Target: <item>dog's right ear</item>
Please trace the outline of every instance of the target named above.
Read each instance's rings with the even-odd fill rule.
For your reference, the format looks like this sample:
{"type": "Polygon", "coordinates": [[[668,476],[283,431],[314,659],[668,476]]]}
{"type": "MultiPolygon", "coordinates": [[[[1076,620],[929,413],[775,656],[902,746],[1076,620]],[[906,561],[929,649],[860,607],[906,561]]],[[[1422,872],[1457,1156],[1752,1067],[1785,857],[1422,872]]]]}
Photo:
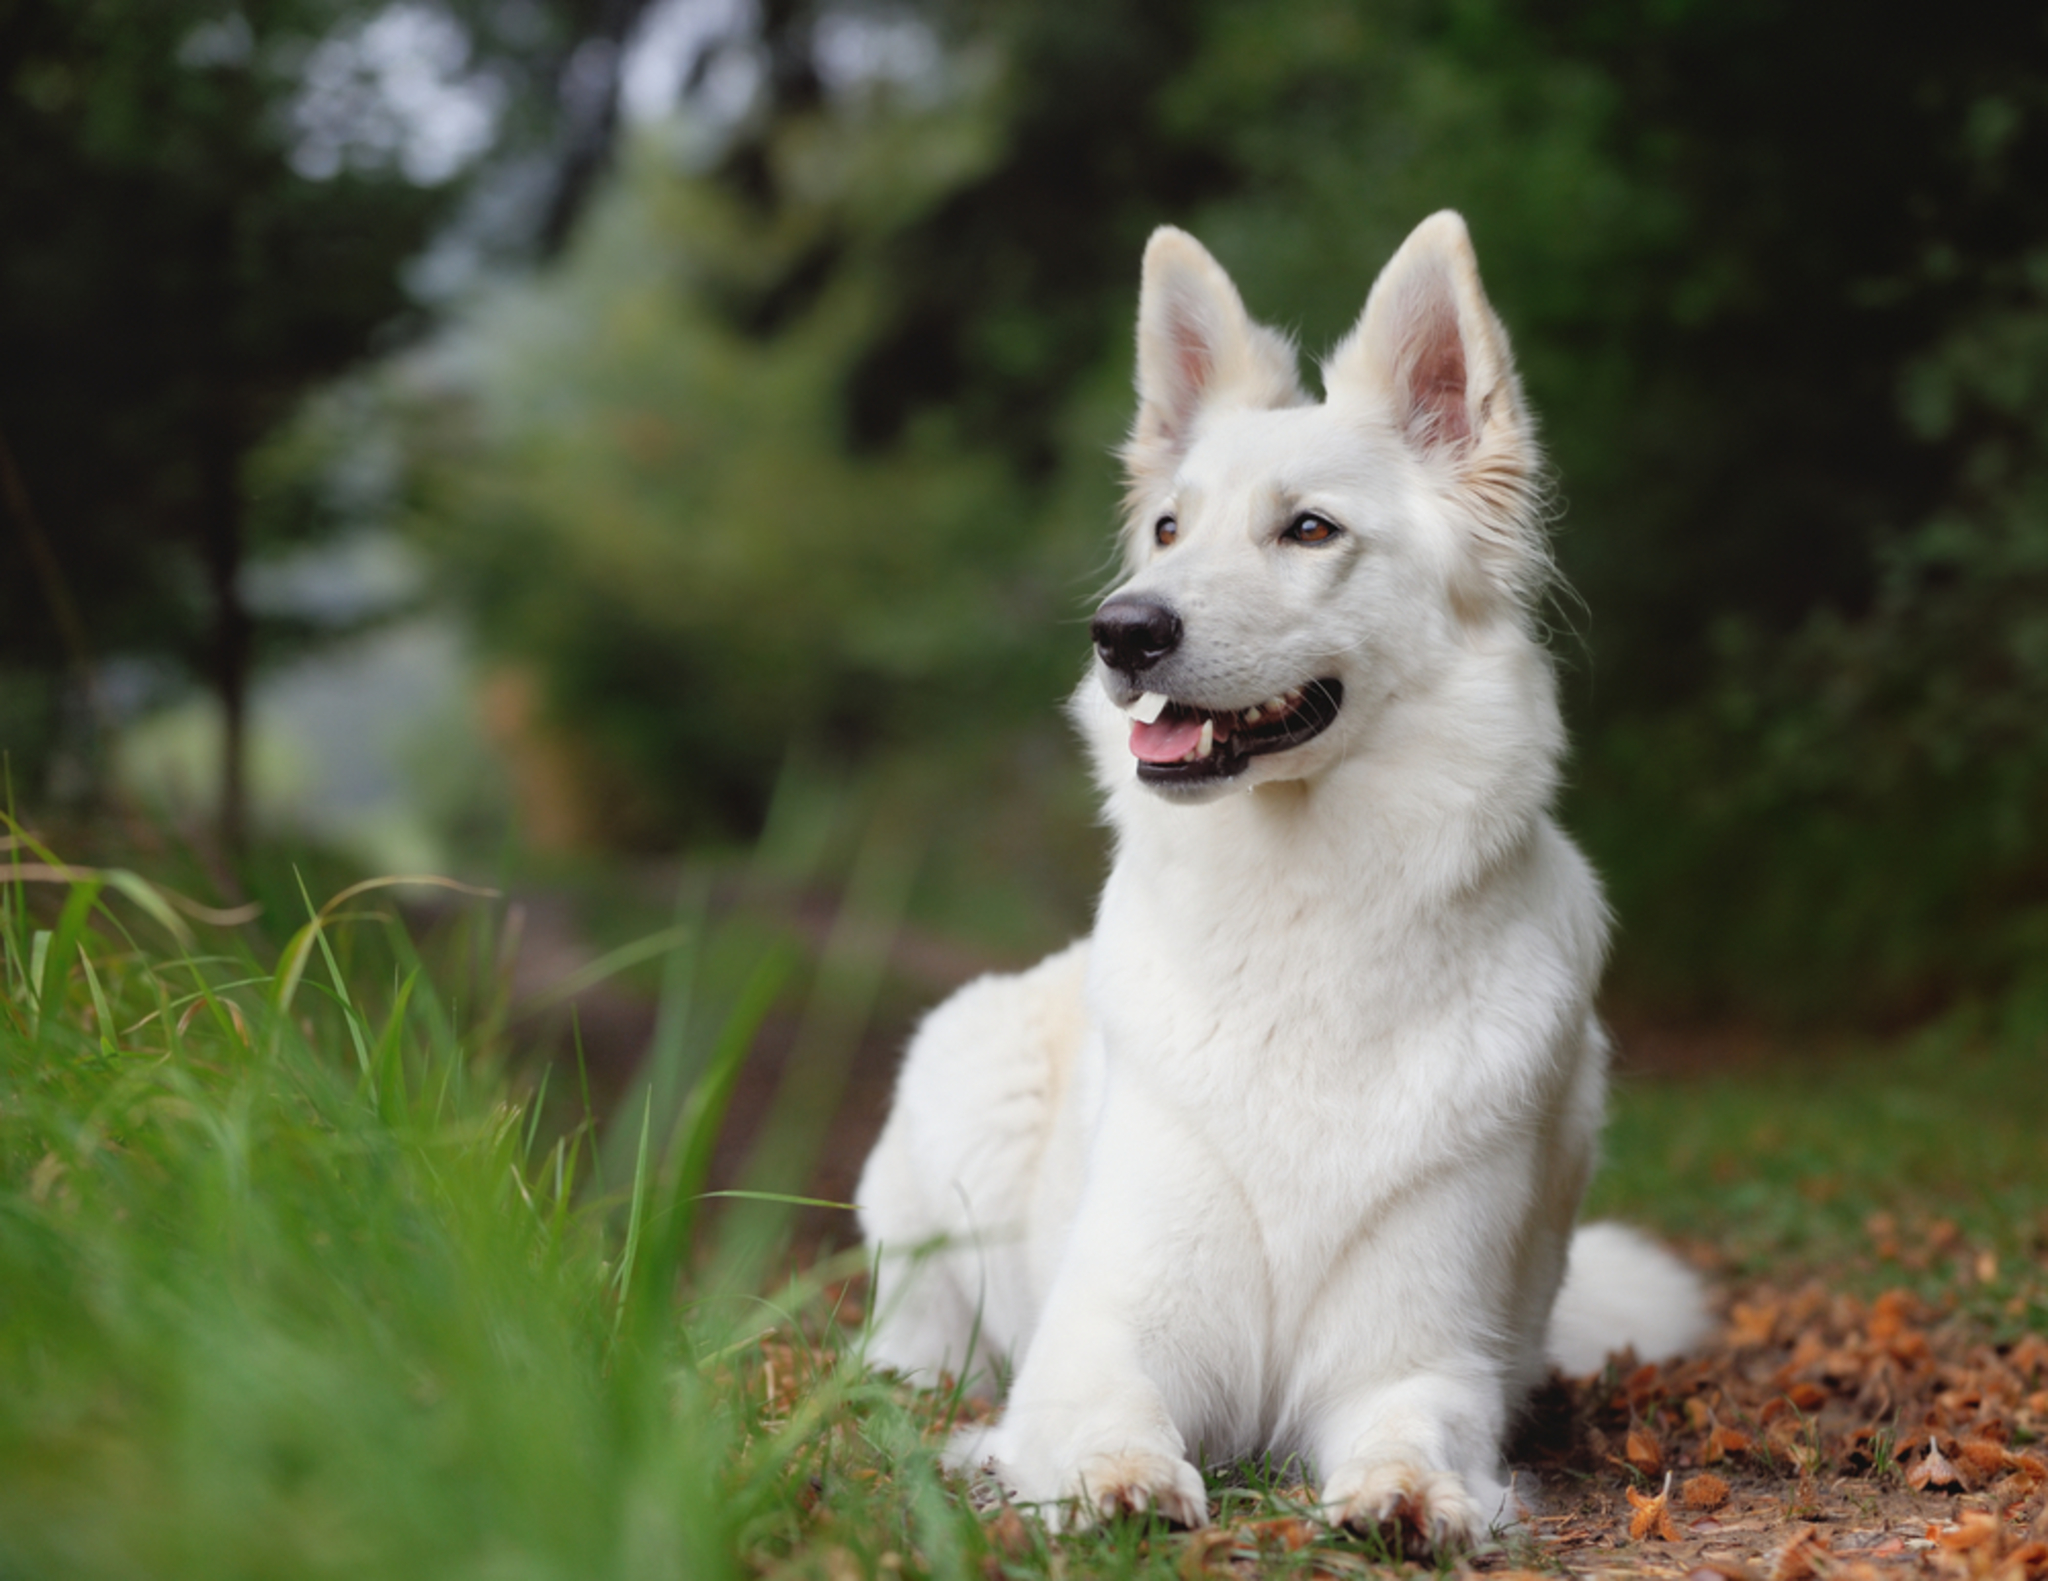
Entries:
{"type": "Polygon", "coordinates": [[[1303,403],[1295,348],[1283,334],[1251,321],[1228,274],[1191,235],[1170,226],[1155,230],[1144,253],[1137,331],[1137,414],[1133,431],[1122,452],[1131,491],[1137,495],[1171,478],[1204,412],[1220,406],[1271,408],[1303,403]]]}

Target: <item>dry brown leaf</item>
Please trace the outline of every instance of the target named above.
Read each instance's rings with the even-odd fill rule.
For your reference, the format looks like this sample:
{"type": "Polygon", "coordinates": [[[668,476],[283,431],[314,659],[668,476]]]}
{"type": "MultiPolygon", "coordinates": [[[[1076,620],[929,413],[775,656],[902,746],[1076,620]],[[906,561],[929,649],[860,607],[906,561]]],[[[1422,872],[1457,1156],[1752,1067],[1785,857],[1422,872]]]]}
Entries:
{"type": "Polygon", "coordinates": [[[1678,1542],[1679,1534],[1671,1518],[1668,1505],[1672,1474],[1666,1472],[1662,1490],[1655,1495],[1646,1495],[1633,1488],[1626,1490],[1628,1500],[1635,1512],[1630,1521],[1631,1539],[1642,1541],[1653,1535],[1664,1541],[1678,1542]]]}
{"type": "Polygon", "coordinates": [[[2024,1581],[2041,1581],[2048,1576],[2048,1541],[2036,1541],[2024,1544],[2005,1557],[2009,1568],[2017,1570],[2024,1581]]]}
{"type": "Polygon", "coordinates": [[[1775,1305],[1736,1302],[1731,1308],[1727,1341],[1736,1348],[1760,1346],[1770,1343],[1778,1319],[1778,1310],[1775,1305]]]}
{"type": "Polygon", "coordinates": [[[1880,1344],[1886,1344],[1906,1330],[1910,1320],[1917,1313],[1918,1303],[1910,1292],[1902,1289],[1892,1289],[1880,1294],[1872,1304],[1868,1328],[1871,1340],[1880,1344]]]}
{"type": "Polygon", "coordinates": [[[1993,1480],[2017,1460],[2002,1444],[1986,1437],[1974,1437],[1959,1444],[1953,1459],[1973,1487],[1993,1480]]]}
{"type": "Polygon", "coordinates": [[[1000,1553],[1008,1557],[1019,1557],[1030,1552],[1032,1547],[1029,1530],[1019,1512],[1006,1501],[984,1523],[991,1545],[1000,1553]]]}
{"type": "Polygon", "coordinates": [[[1963,1475],[1941,1452],[1937,1441],[1930,1435],[1927,1454],[1907,1474],[1907,1483],[1919,1492],[1942,1487],[1964,1489],[1966,1485],[1963,1475]]]}
{"type": "Polygon", "coordinates": [[[1786,1397],[1792,1406],[1803,1412],[1811,1413],[1824,1404],[1828,1397],[1826,1389],[1812,1381],[1801,1381],[1793,1384],[1786,1392],[1786,1397]]]}
{"type": "Polygon", "coordinates": [[[1239,1534],[1234,1528],[1212,1526],[1190,1534],[1182,1547],[1176,1569],[1183,1581],[1198,1581],[1202,1577],[1231,1574],[1229,1567],[1231,1552],[1238,1544],[1239,1534]]]}
{"type": "Polygon", "coordinates": [[[1237,1529],[1245,1539],[1260,1548],[1278,1548],[1291,1553],[1308,1545],[1329,1530],[1313,1521],[1297,1517],[1277,1517],[1248,1523],[1237,1529]]]}
{"type": "Polygon", "coordinates": [[[1753,1439],[1742,1430],[1718,1424],[1709,1435],[1701,1454],[1702,1463],[1715,1464],[1733,1455],[1748,1452],[1753,1448],[1753,1439]]]}
{"type": "Polygon", "coordinates": [[[1985,1511],[1961,1511],[1956,1523],[1948,1527],[1931,1529],[1932,1540],[1941,1548],[1954,1552],[1988,1549],[1994,1555],[2003,1547],[2005,1534],[2003,1524],[1997,1517],[1985,1511]]]}
{"type": "Polygon", "coordinates": [[[1641,1427],[1632,1426],[1626,1437],[1625,1457],[1630,1466],[1645,1476],[1654,1478],[1664,1471],[1664,1453],[1661,1445],[1653,1435],[1641,1427]]]}
{"type": "Polygon", "coordinates": [[[1830,1569],[1831,1550],[1827,1542],[1815,1528],[1809,1526],[1803,1529],[1780,1553],[1772,1569],[1770,1581],[1805,1581],[1830,1569]]]}

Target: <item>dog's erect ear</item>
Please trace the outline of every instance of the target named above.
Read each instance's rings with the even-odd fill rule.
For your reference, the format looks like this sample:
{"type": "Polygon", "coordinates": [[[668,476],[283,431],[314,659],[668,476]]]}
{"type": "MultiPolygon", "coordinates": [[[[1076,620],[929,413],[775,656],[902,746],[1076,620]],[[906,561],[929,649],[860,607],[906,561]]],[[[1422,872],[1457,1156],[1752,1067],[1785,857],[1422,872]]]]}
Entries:
{"type": "Polygon", "coordinates": [[[1544,559],[1535,521],[1541,462],[1506,335],[1483,290],[1470,237],[1461,216],[1447,209],[1419,224],[1376,280],[1356,327],[1324,364],[1325,385],[1332,402],[1358,397],[1389,408],[1409,447],[1426,460],[1441,464],[1472,511],[1481,561],[1496,583],[1519,595],[1541,571],[1544,559]]]}
{"type": "Polygon", "coordinates": [[[1302,403],[1295,348],[1282,334],[1252,321],[1227,273],[1194,238],[1170,226],[1153,233],[1144,254],[1137,331],[1137,418],[1123,454],[1132,490],[1139,491],[1170,477],[1189,444],[1202,412],[1224,406],[1270,408],[1302,403]]]}

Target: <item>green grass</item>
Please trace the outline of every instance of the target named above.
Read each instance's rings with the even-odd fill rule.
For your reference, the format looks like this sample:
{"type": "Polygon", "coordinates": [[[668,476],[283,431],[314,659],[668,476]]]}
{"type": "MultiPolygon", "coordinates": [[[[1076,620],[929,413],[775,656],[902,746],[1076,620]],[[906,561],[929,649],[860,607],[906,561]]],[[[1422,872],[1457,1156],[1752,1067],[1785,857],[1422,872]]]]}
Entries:
{"type": "MultiPolygon", "coordinates": [[[[357,895],[327,909],[267,962],[202,947],[160,895],[131,874],[32,885],[19,876],[56,860],[15,840],[0,906],[0,1373],[0,1576],[724,1576],[777,1525],[807,1472],[805,1426],[767,1424],[750,1382],[755,1335],[792,1324],[810,1291],[767,1304],[723,1285],[695,1253],[695,1194],[730,1057],[745,1042],[748,988],[695,1074],[674,1133],[643,1123],[631,1173],[610,1191],[594,1178],[588,1122],[543,1137],[538,1105],[510,1088],[494,1049],[467,1039],[449,985],[430,982],[404,934],[357,895]]],[[[773,967],[757,969],[751,1013],[759,1011],[773,967]]],[[[834,1382],[816,1395],[821,1407],[851,1392],[834,1382]]]]}
{"type": "Polygon", "coordinates": [[[1865,1292],[1902,1285],[1984,1321],[1997,1335],[2048,1327],[2048,1006],[2015,997],[1994,1011],[1964,1008],[1912,1034],[1888,1040],[1860,1037],[1818,1049],[1780,1048],[1719,1075],[1618,1081],[1592,1211],[1646,1222],[1714,1251],[1731,1282],[1766,1279],[1782,1286],[1815,1276],[1865,1292]]]}
{"type": "MultiPolygon", "coordinates": [[[[13,829],[0,856],[0,1543],[0,1581],[48,1577],[897,1577],[1164,1577],[1255,1557],[1261,1574],[1368,1574],[1385,1556],[1293,1524],[1307,1510],[1287,1468],[1238,1466],[1212,1480],[1236,1521],[1230,1537],[1170,1535],[1137,1523],[1069,1540],[973,1503],[937,1468],[947,1401],[902,1394],[860,1371],[857,1333],[832,1321],[843,1264],[771,1288],[767,1208],[707,1221],[699,1192],[734,1070],[770,1001],[806,980],[810,1016],[863,1015],[878,969],[853,936],[808,980],[784,947],[714,926],[688,896],[667,930],[657,1068],[601,1140],[571,1071],[523,1083],[508,1063],[492,904],[473,900],[465,933],[422,956],[374,888],[297,908],[304,925],[252,946],[238,931],[192,922],[135,874],[70,873],[13,829]]],[[[1736,1277],[1816,1271],[1876,1284],[1912,1281],[2005,1327],[2041,1323],[2048,1178],[2042,1016],[1956,1017],[1917,1039],[1705,1082],[1623,1082],[1597,1206],[1721,1249],[1736,1277]]],[[[902,903],[879,858],[873,904],[902,903]]],[[[820,1061],[846,1030],[816,1032],[820,1061]]]]}

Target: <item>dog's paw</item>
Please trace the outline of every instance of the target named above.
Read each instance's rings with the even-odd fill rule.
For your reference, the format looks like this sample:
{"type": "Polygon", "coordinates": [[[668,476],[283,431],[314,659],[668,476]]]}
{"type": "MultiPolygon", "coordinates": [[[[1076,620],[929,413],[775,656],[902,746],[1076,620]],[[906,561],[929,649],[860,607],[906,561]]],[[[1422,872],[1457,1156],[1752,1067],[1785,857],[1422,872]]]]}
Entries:
{"type": "Polygon", "coordinates": [[[1440,1554],[1470,1547],[1487,1535],[1488,1519],[1461,1478],[1451,1472],[1425,1470],[1397,1461],[1343,1468],[1323,1487],[1324,1516],[1334,1525],[1379,1535],[1400,1555],[1440,1554]]]}
{"type": "Polygon", "coordinates": [[[1135,1449],[1089,1456],[1076,1468],[1070,1483],[1076,1526],[1084,1527],[1129,1514],[1155,1514],[1190,1530],[1207,1525],[1207,1494],[1201,1475],[1186,1459],[1156,1452],[1135,1449]]]}

